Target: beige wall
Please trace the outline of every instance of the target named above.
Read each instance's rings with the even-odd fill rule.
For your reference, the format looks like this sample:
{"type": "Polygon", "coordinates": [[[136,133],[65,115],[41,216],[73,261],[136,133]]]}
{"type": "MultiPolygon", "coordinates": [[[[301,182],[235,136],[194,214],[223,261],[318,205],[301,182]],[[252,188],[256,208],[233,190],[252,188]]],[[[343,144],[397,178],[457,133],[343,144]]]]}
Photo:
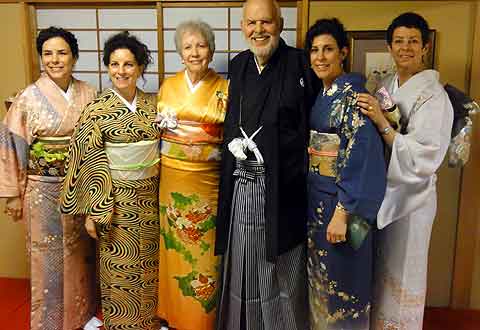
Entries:
{"type": "MultiPolygon", "coordinates": [[[[441,80],[452,84],[463,89],[467,88],[467,80],[470,68],[471,48],[473,37],[474,10],[475,4],[465,2],[405,1],[334,1],[311,2],[310,11],[310,25],[317,19],[321,17],[338,17],[344,24],[347,30],[385,30],[392,19],[401,13],[412,10],[424,16],[428,21],[432,28],[437,31],[436,38],[435,66],[440,72],[441,80]]],[[[430,254],[427,301],[429,306],[448,306],[450,302],[453,264],[460,179],[460,170],[447,169],[444,165],[440,171],[438,188],[439,192],[439,199],[437,216],[432,235],[430,254]]]]}
{"type": "MultiPolygon", "coordinates": [[[[2,28],[0,30],[0,39],[3,45],[0,55],[0,63],[3,63],[2,70],[2,80],[0,84],[0,118],[4,118],[5,108],[3,101],[8,96],[22,88],[26,85],[24,63],[25,56],[22,47],[22,42],[24,38],[20,23],[22,20],[22,6],[18,4],[0,4],[0,20],[2,28]]],[[[28,277],[27,259],[26,258],[25,227],[23,223],[15,223],[4,215],[4,202],[0,199],[0,232],[3,236],[0,240],[0,277],[28,277]]],[[[1,176],[6,174],[0,173],[1,176]]]]}

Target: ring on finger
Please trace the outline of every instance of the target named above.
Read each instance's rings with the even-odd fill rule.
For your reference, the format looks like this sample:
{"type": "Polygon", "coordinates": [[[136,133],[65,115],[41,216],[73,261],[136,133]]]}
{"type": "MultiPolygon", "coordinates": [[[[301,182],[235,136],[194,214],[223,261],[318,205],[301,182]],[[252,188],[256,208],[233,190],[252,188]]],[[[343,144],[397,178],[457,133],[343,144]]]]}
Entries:
{"type": "Polygon", "coordinates": [[[373,108],[370,104],[368,108],[369,111],[373,110],[373,108]]]}

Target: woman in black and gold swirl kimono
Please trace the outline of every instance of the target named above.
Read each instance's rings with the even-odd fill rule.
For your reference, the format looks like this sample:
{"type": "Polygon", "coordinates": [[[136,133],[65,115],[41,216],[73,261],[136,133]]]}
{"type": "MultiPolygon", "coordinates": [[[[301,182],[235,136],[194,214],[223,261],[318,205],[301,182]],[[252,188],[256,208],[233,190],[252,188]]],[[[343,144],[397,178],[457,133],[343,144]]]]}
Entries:
{"type": "Polygon", "coordinates": [[[156,106],[135,84],[151,60],[150,53],[146,46],[134,37],[125,32],[114,35],[105,43],[103,59],[114,87],[105,91],[84,109],[71,142],[62,202],[62,211],[71,214],[86,214],[86,227],[89,234],[100,241],[100,278],[103,316],[106,330],[123,329],[157,329],[154,319],[157,301],[158,248],[159,240],[158,195],[159,130],[155,124],[156,106]]]}

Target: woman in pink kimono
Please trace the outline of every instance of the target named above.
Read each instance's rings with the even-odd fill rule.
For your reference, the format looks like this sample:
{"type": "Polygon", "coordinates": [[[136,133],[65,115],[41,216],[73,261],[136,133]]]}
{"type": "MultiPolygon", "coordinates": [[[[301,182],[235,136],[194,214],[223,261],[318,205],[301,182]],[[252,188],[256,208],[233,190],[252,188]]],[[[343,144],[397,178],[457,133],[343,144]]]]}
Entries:
{"type": "Polygon", "coordinates": [[[387,31],[388,48],[396,65],[397,73],[388,77],[382,82],[383,94],[390,94],[401,114],[401,128],[397,133],[385,116],[375,98],[367,94],[360,94],[357,103],[365,114],[375,123],[390,153],[387,177],[387,189],[377,217],[377,223],[379,230],[378,255],[376,263],[372,330],[421,330],[422,326],[426,292],[426,280],[429,242],[437,205],[436,184],[436,172],[444,159],[450,140],[453,118],[453,110],[447,94],[439,81],[439,75],[437,71],[425,69],[423,60],[430,48],[428,24],[423,17],[414,13],[405,13],[394,19],[387,31]]]}
{"type": "Polygon", "coordinates": [[[28,86],[15,97],[0,127],[0,198],[6,198],[6,213],[15,220],[25,219],[28,233],[27,244],[30,258],[31,300],[30,330],[71,330],[83,327],[95,312],[95,242],[87,235],[82,218],[61,214],[59,208],[59,199],[64,173],[64,161],[67,155],[69,138],[84,106],[96,96],[95,89],[89,85],[72,77],[72,69],[78,58],[78,44],[74,35],[61,28],[51,27],[40,32],[36,41],[44,72],[36,82],[28,86]]]}

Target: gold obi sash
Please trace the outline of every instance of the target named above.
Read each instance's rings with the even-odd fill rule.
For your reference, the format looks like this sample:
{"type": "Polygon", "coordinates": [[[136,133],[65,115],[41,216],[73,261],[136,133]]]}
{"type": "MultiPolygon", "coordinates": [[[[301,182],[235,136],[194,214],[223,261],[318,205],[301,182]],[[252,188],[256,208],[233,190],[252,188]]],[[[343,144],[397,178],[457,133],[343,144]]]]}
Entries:
{"type": "Polygon", "coordinates": [[[161,151],[162,157],[165,156],[171,159],[175,159],[180,161],[201,162],[219,162],[221,159],[221,146],[223,134],[223,124],[219,123],[200,123],[189,121],[184,121],[180,120],[177,127],[172,130],[166,130],[162,135],[161,151]]]}
{"type": "Polygon", "coordinates": [[[30,146],[27,173],[29,175],[53,177],[61,177],[65,176],[65,161],[68,155],[69,144],[72,137],[68,136],[62,137],[44,137],[36,138],[30,146]]]}
{"type": "Polygon", "coordinates": [[[123,180],[135,180],[146,179],[158,175],[159,171],[158,164],[160,160],[159,147],[159,140],[144,140],[139,142],[127,143],[116,143],[106,142],[105,147],[112,179],[123,180]]]}
{"type": "Polygon", "coordinates": [[[340,143],[340,139],[337,134],[325,133],[320,133],[311,129],[310,134],[310,141],[308,150],[309,156],[309,167],[310,171],[323,176],[336,177],[336,164],[340,143]]]}

